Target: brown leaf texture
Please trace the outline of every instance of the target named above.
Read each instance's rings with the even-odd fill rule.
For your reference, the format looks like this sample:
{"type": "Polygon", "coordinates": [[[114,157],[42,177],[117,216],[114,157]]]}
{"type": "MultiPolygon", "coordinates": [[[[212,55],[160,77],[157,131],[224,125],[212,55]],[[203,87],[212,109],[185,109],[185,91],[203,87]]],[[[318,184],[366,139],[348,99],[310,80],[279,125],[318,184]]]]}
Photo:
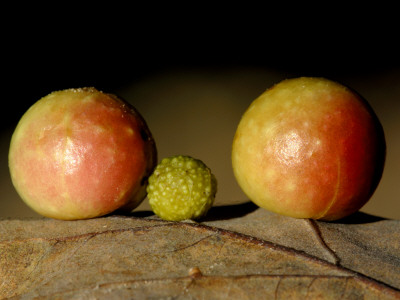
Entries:
{"type": "Polygon", "coordinates": [[[166,222],[151,215],[145,216],[135,213],[131,216],[115,216],[79,221],[60,221],[48,219],[0,220],[0,299],[128,299],[326,299],[400,299],[400,221],[382,219],[359,213],[345,220],[331,223],[290,218],[274,214],[258,208],[250,203],[213,208],[205,219],[200,222],[166,222]]]}

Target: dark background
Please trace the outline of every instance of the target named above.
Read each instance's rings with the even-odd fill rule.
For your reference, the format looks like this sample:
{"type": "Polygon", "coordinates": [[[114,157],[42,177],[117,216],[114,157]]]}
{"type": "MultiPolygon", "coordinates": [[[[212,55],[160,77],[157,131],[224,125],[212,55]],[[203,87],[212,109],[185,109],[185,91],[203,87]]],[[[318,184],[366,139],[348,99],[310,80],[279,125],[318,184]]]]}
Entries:
{"type": "MultiPolygon", "coordinates": [[[[377,214],[400,218],[400,206],[394,215],[391,204],[398,201],[400,191],[396,183],[400,178],[400,164],[393,153],[399,149],[399,123],[393,115],[399,107],[400,85],[398,31],[399,25],[394,15],[396,8],[373,6],[352,8],[338,4],[305,7],[286,3],[281,6],[271,2],[259,7],[246,7],[231,4],[219,7],[195,4],[191,7],[180,5],[155,4],[151,7],[128,6],[124,7],[95,6],[85,7],[72,4],[56,7],[13,7],[2,11],[8,17],[2,21],[1,64],[2,79],[1,114],[2,149],[1,170],[3,177],[1,186],[3,194],[0,203],[0,217],[31,216],[20,203],[10,183],[7,165],[7,148],[11,134],[21,116],[33,103],[54,90],[90,86],[128,98],[143,114],[157,139],[160,156],[187,152],[209,161],[225,180],[225,186],[234,184],[229,164],[229,149],[232,135],[241,114],[253,99],[272,84],[287,77],[308,76],[320,76],[339,81],[356,89],[369,100],[381,119],[390,143],[388,157],[389,164],[384,187],[378,198],[390,198],[384,206],[376,199],[368,211],[377,214]],[[225,141],[226,152],[212,154],[209,149],[200,152],[195,134],[201,135],[201,129],[194,128],[201,123],[200,119],[191,120],[184,117],[195,106],[201,111],[206,105],[211,111],[204,110],[205,119],[219,112],[211,126],[227,129],[226,139],[218,137],[206,137],[202,144],[225,141]],[[175,128],[174,121],[182,127],[192,126],[194,131],[182,133],[179,142],[173,142],[174,135],[168,136],[175,128]],[[168,148],[164,144],[174,144],[177,148],[168,148]],[[171,118],[164,117],[169,111],[171,118]]],[[[220,202],[227,203],[238,188],[221,187],[220,202]]],[[[245,201],[241,194],[235,201],[245,201]]]]}
{"type": "Polygon", "coordinates": [[[7,108],[2,110],[1,126],[14,124],[21,114],[36,100],[52,91],[69,87],[92,86],[111,91],[162,70],[180,67],[189,68],[223,68],[240,66],[272,69],[298,75],[326,76],[333,79],[348,75],[356,75],[390,70],[399,66],[398,23],[392,14],[396,9],[375,7],[315,6],[306,7],[287,4],[280,6],[272,2],[260,7],[246,7],[230,5],[226,7],[206,6],[181,7],[167,5],[114,7],[102,6],[83,7],[74,5],[55,7],[16,7],[2,13],[8,16],[2,27],[2,71],[3,103],[7,108]]]}

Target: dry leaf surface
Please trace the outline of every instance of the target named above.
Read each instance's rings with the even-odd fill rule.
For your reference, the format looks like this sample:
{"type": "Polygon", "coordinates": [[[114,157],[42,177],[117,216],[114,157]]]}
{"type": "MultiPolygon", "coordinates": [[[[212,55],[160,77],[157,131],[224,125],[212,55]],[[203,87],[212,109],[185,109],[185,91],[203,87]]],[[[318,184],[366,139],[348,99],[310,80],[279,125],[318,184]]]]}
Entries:
{"type": "Polygon", "coordinates": [[[83,221],[60,221],[48,219],[30,220],[0,220],[0,299],[55,299],[149,299],[314,299],[319,297],[323,299],[400,299],[400,222],[375,218],[360,214],[341,222],[331,223],[294,219],[273,214],[248,203],[240,205],[214,208],[201,223],[189,222],[166,222],[151,216],[113,216],[83,221]]]}

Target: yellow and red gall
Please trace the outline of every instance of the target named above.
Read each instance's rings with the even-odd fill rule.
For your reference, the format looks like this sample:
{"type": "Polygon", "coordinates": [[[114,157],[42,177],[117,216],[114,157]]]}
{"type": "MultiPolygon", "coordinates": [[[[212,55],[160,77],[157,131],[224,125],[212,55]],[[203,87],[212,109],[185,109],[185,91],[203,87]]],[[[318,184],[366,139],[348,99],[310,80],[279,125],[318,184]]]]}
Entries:
{"type": "Polygon", "coordinates": [[[36,102],[22,117],[15,130],[11,141],[9,153],[9,165],[12,181],[21,198],[35,211],[45,216],[60,219],[83,219],[101,216],[122,208],[129,210],[138,205],[146,196],[146,179],[156,165],[156,147],[146,123],[139,113],[127,103],[113,95],[104,93],[92,88],[80,88],[53,92],[36,102]]]}
{"type": "Polygon", "coordinates": [[[367,102],[357,93],[338,83],[322,78],[301,77],[282,81],[266,91],[253,101],[242,117],[237,128],[232,147],[232,163],[235,176],[241,188],[249,198],[259,206],[277,213],[299,218],[308,218],[330,220],[342,218],[359,210],[371,197],[379,182],[383,171],[386,147],[383,129],[377,117],[367,102]]]}

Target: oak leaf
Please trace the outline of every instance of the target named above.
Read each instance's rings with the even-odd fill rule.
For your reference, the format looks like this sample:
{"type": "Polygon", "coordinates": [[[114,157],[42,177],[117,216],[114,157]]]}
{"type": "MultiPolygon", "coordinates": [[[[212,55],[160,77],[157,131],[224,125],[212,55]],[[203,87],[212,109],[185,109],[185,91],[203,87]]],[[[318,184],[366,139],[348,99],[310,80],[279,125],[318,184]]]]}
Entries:
{"type": "Polygon", "coordinates": [[[290,218],[277,215],[256,207],[250,203],[213,208],[202,222],[169,222],[161,220],[150,213],[137,212],[129,216],[112,216],[82,221],[61,221],[49,219],[0,220],[0,299],[55,299],[149,299],[323,299],[400,299],[400,221],[383,219],[360,213],[336,222],[323,222],[290,218]]]}

